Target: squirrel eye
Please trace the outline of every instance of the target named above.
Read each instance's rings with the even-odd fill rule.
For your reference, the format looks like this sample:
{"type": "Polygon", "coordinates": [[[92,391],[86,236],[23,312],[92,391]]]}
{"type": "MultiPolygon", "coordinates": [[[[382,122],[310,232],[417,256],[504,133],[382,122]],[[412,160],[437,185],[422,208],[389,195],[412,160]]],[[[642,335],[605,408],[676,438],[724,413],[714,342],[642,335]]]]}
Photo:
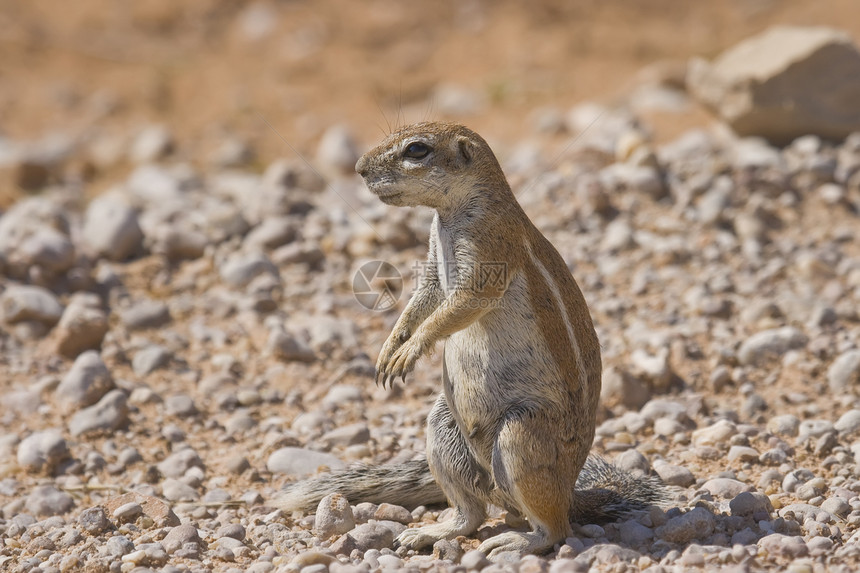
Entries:
{"type": "Polygon", "coordinates": [[[408,145],[403,152],[403,156],[406,158],[417,159],[421,159],[425,157],[430,153],[431,149],[428,145],[420,142],[413,142],[408,145]]]}

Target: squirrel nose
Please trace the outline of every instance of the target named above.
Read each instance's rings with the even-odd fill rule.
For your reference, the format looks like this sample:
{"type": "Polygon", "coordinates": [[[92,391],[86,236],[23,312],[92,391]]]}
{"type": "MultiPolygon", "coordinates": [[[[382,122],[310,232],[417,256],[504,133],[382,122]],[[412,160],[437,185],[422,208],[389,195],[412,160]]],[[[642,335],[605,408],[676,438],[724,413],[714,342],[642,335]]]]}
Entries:
{"type": "Polygon", "coordinates": [[[368,163],[365,156],[361,156],[358,160],[355,166],[355,171],[363,177],[366,173],[368,169],[368,163]]]}

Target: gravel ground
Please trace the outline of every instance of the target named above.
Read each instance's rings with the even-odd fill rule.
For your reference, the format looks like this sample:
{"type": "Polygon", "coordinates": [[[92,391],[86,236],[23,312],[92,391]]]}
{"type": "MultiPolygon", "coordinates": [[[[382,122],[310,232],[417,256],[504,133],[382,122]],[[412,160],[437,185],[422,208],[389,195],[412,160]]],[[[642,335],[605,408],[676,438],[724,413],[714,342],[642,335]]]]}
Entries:
{"type": "MultiPolygon", "coordinates": [[[[439,355],[421,362],[409,383],[385,392],[372,384],[374,358],[421,271],[431,212],[385,207],[350,172],[359,148],[338,125],[329,131],[314,163],[279,161],[258,169],[238,142],[206,168],[164,157],[172,141],[166,130],[147,130],[129,142],[101,142],[101,153],[128,155],[138,166],[113,188],[88,203],[81,184],[69,178],[12,206],[0,219],[2,422],[0,473],[0,564],[9,571],[192,571],[342,573],[384,569],[539,572],[715,569],[816,571],[860,568],[860,480],[858,476],[860,417],[860,246],[860,133],[835,146],[808,135],[781,149],[716,130],[691,132],[655,148],[635,116],[623,111],[582,105],[567,113],[536,115],[534,132],[518,142],[493,142],[525,210],[565,257],[587,296],[603,346],[605,368],[602,411],[593,449],[627,469],[658,474],[673,494],[672,504],[605,525],[583,524],[551,554],[491,565],[475,548],[481,540],[517,525],[498,510],[475,537],[437,543],[431,554],[392,550],[392,539],[408,524],[446,519],[446,508],[379,506],[326,499],[317,515],[287,515],[266,506],[283,484],[319,470],[356,462],[387,463],[422,452],[424,418],[440,385],[439,355]],[[393,310],[375,311],[358,304],[352,278],[363,262],[386,260],[403,274],[403,292],[393,310]]],[[[20,161],[15,175],[51,180],[50,162],[20,161]]],[[[63,151],[73,159],[94,151],[76,142],[63,151]]]]}

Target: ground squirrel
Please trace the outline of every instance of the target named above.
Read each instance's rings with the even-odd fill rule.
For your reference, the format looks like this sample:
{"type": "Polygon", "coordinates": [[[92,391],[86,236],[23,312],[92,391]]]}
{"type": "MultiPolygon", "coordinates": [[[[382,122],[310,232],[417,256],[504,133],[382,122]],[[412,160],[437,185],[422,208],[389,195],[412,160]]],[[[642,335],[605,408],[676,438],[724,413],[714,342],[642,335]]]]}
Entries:
{"type": "Polygon", "coordinates": [[[631,476],[588,452],[593,442],[601,383],[600,347],[585,300],[561,255],[535,227],[516,200],[498,162],[487,143],[473,131],[452,123],[426,122],[401,128],[358,160],[356,169],[372,192],[388,205],[429,207],[436,210],[430,233],[427,271],[382,348],[377,363],[377,376],[385,384],[412,371],[417,360],[444,338],[443,389],[428,417],[426,457],[400,465],[353,468],[288,486],[276,503],[280,508],[311,510],[326,493],[341,492],[354,504],[363,501],[395,503],[409,507],[446,501],[455,509],[453,518],[436,524],[406,530],[398,538],[399,545],[417,549],[441,540],[474,533],[486,518],[489,503],[529,519],[531,532],[510,531],[485,540],[478,548],[492,557],[506,551],[543,552],[571,534],[571,522],[611,518],[625,511],[662,500],[662,490],[656,478],[631,476]]]}

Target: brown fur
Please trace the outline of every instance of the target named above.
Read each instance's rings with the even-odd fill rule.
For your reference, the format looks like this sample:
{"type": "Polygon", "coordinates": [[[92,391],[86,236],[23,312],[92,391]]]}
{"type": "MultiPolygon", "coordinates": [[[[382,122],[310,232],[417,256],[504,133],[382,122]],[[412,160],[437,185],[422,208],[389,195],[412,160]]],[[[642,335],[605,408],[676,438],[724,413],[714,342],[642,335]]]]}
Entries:
{"type": "MultiPolygon", "coordinates": [[[[570,519],[604,517],[660,499],[659,487],[649,479],[637,480],[590,454],[602,377],[599,344],[584,297],[559,253],[532,223],[517,202],[492,151],[481,137],[465,127],[448,123],[422,123],[400,129],[360,159],[355,167],[372,192],[391,205],[432,207],[436,213],[431,230],[427,273],[383,346],[377,362],[377,377],[384,385],[411,372],[416,362],[444,338],[443,389],[428,417],[426,466],[455,512],[451,520],[402,532],[397,541],[407,548],[421,548],[441,539],[472,534],[485,519],[487,505],[493,503],[529,519],[532,532],[511,531],[488,539],[479,548],[493,558],[506,551],[544,552],[571,533],[570,519]],[[500,277],[487,273],[489,267],[504,270],[500,277]]],[[[295,484],[279,502],[281,508],[309,508],[321,491],[340,491],[354,503],[367,498],[367,487],[354,487],[359,470],[295,484]]],[[[372,482],[388,480],[393,491],[405,493],[406,477],[422,471],[417,461],[408,467],[374,468],[372,482]]],[[[429,484],[423,484],[420,496],[433,497],[429,484]]],[[[408,497],[411,504],[429,502],[408,497]]]]}

